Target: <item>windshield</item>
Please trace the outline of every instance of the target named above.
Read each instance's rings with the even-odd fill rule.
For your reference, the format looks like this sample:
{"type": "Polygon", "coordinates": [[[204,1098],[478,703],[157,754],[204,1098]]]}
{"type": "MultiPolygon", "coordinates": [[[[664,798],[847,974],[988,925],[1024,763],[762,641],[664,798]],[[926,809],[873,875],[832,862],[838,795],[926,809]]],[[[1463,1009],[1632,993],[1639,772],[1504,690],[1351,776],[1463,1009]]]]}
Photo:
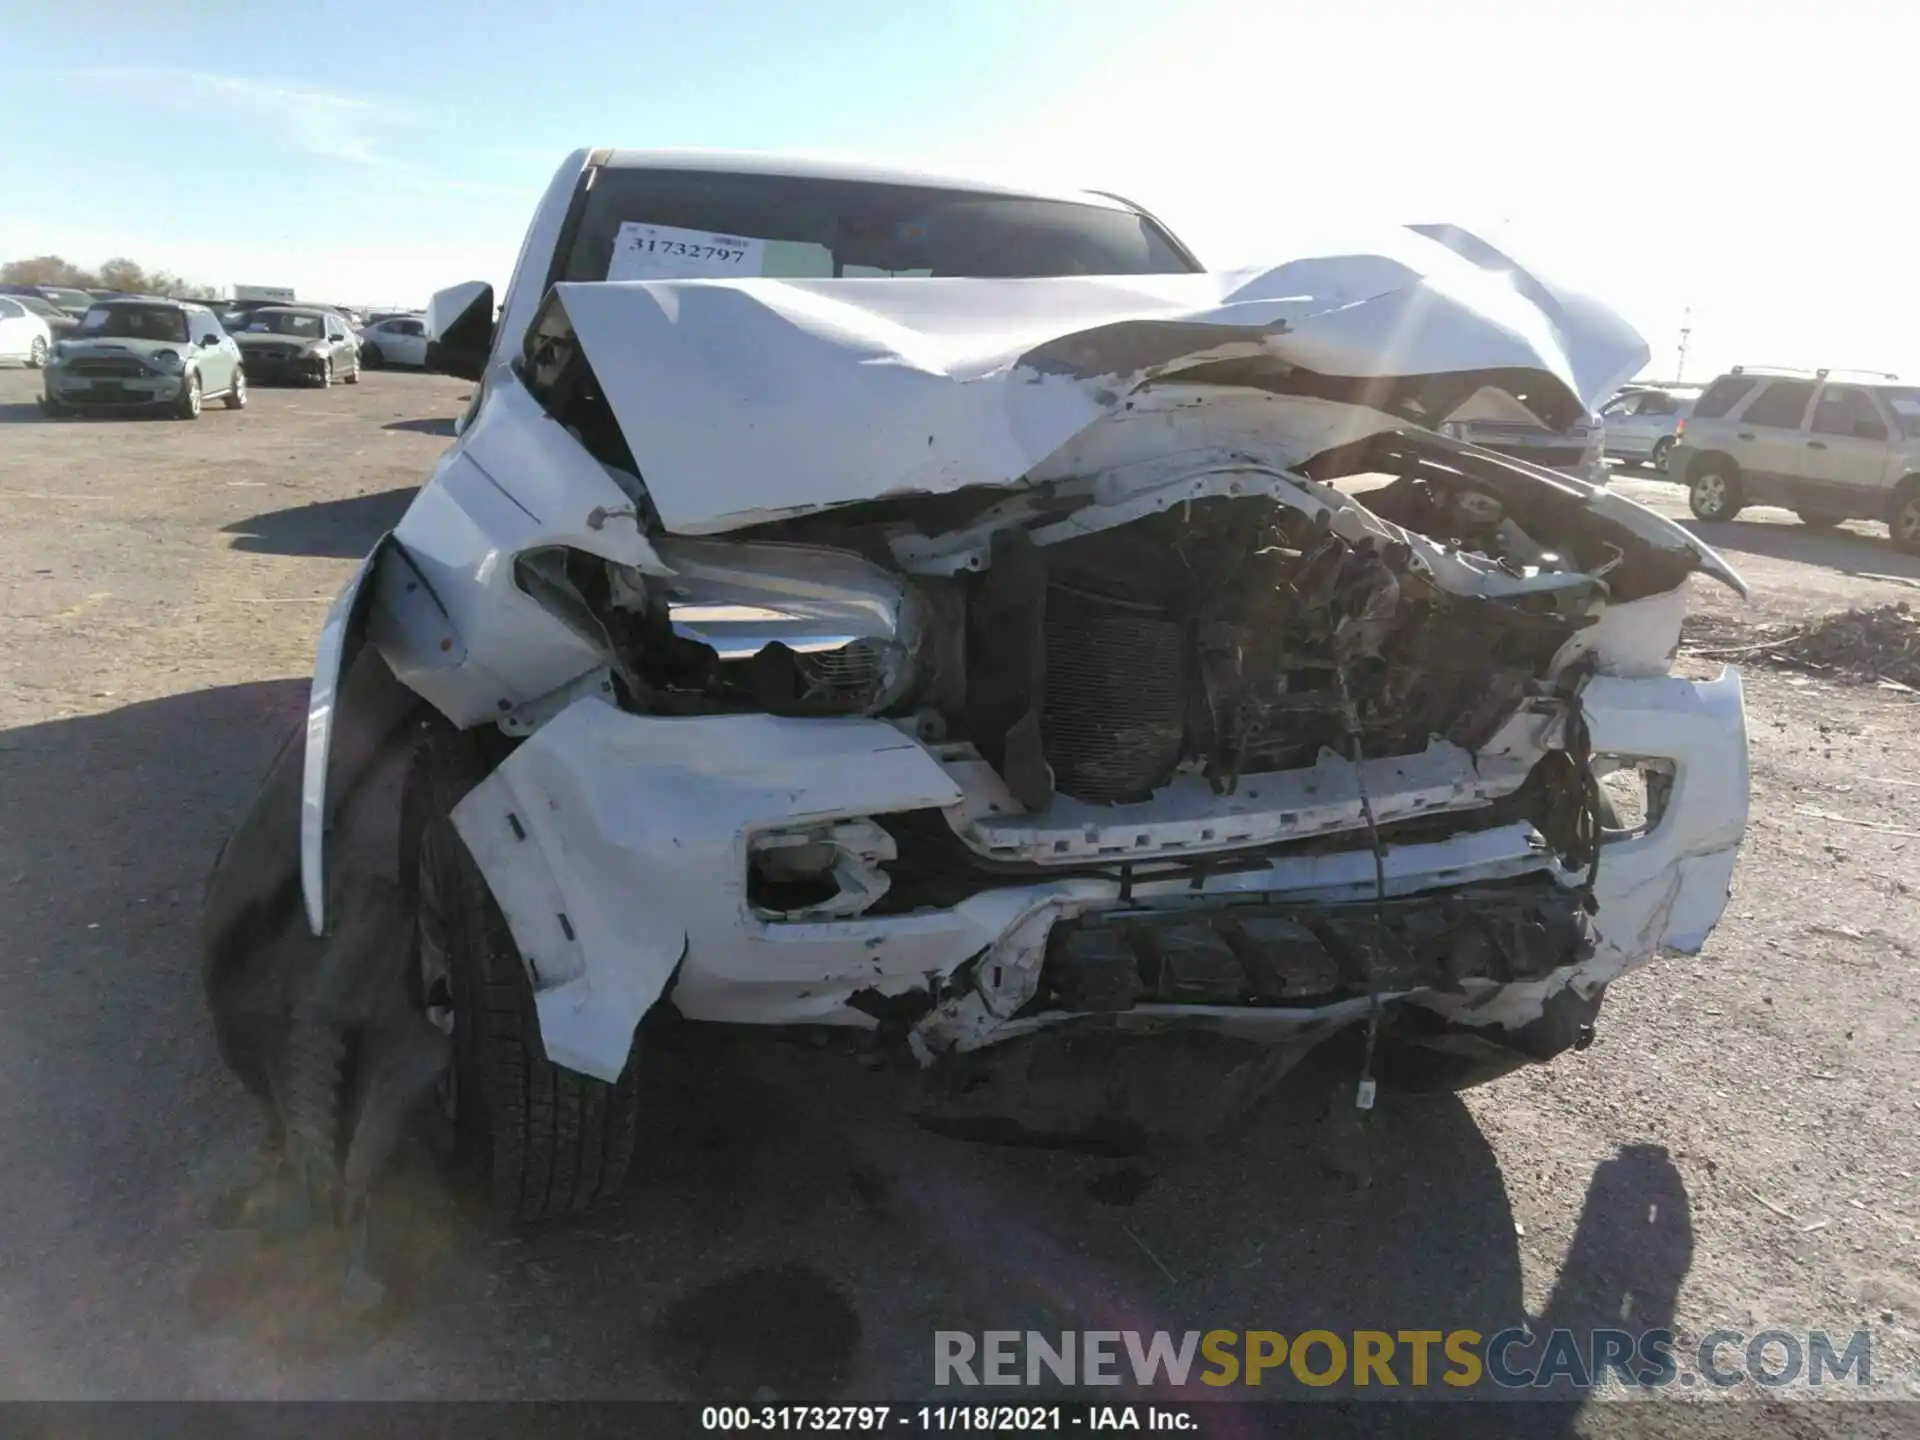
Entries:
{"type": "Polygon", "coordinates": [[[1090,204],[866,182],[786,176],[611,167],[599,174],[560,279],[575,281],[762,275],[789,278],[929,276],[1018,277],[1184,273],[1193,269],[1169,237],[1152,222],[1130,211],[1090,204]]]}
{"type": "Polygon", "coordinates": [[[269,333],[301,338],[316,339],[324,337],[324,320],[317,315],[283,311],[260,310],[244,317],[240,324],[239,333],[254,334],[269,333]]]}
{"type": "Polygon", "coordinates": [[[170,306],[138,305],[97,305],[88,310],[82,318],[79,332],[93,338],[125,338],[183,343],[189,338],[185,313],[170,306]]]}
{"type": "Polygon", "coordinates": [[[1881,389],[1880,394],[1887,407],[1893,414],[1903,434],[1909,438],[1920,438],[1920,388],[1908,388],[1881,389]]]}

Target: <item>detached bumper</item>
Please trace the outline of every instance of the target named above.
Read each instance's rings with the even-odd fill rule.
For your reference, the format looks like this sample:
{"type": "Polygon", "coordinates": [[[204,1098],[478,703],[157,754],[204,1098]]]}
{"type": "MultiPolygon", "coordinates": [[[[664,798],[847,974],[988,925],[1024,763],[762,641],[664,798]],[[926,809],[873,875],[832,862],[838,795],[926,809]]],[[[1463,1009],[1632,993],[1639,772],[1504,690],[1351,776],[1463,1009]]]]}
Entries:
{"type": "MultiPolygon", "coordinates": [[[[495,895],[530,970],[546,1053],[559,1064],[610,1080],[623,1068],[637,1022],[671,987],[674,1005],[691,1019],[766,1024],[826,1023],[871,1027],[899,1015],[919,1050],[973,1049],[1075,1017],[1045,1007],[1040,981],[1056,923],[1129,909],[1151,912],[1352,903],[1374,894],[1374,858],[1357,832],[1353,849],[1253,861],[1244,869],[1129,883],[1103,875],[983,877],[980,890],[953,906],[819,921],[766,918],[747,894],[750,843],[760,832],[960,805],[966,773],[879,721],[782,719],[756,715],[666,719],[632,716],[592,698],[578,701],[534,734],[455,809],[453,819],[495,895]]],[[[1571,985],[1584,996],[1663,949],[1697,950],[1719,916],[1747,813],[1746,735],[1740,681],[1730,672],[1717,681],[1594,679],[1584,698],[1595,751],[1666,762],[1675,779],[1657,827],[1603,848],[1590,938],[1521,980],[1471,977],[1396,993],[1460,1023],[1517,1027],[1539,1018],[1550,997],[1571,985]]],[[[1529,824],[1510,824],[1386,851],[1388,893],[1410,897],[1506,882],[1575,886],[1529,824]]],[[[1152,993],[1109,1018],[1125,1029],[1194,1024],[1256,1038],[1282,1038],[1364,1015],[1365,995],[1262,1004],[1169,1003],[1152,993]]],[[[1153,825],[1136,822],[1138,860],[1155,856],[1153,825]]]]}

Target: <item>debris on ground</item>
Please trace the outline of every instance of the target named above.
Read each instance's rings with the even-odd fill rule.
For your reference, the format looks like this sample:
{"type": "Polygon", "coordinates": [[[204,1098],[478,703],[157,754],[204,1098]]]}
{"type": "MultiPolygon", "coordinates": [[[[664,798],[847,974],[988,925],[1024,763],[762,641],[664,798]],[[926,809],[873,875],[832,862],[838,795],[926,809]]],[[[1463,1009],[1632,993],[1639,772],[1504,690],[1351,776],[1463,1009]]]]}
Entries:
{"type": "Polygon", "coordinates": [[[1749,627],[1715,615],[1688,616],[1683,632],[1683,649],[1704,658],[1738,658],[1747,663],[1764,663],[1818,672],[1832,679],[1857,684],[1877,683],[1884,688],[1920,694],[1920,614],[1903,601],[1865,609],[1856,608],[1806,621],[1771,622],[1749,627]]]}

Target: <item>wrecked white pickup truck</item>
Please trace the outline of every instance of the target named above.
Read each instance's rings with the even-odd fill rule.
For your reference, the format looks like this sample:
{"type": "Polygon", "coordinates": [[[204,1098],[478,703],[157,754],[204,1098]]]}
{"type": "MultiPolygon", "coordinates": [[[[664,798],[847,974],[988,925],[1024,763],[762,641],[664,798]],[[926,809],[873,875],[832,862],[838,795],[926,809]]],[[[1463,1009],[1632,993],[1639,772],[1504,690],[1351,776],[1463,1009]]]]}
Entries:
{"type": "Polygon", "coordinates": [[[1721,913],[1748,809],[1747,745],[1740,681],[1670,677],[1690,575],[1742,582],[1690,534],[1621,496],[1439,435],[1445,417],[1489,387],[1566,426],[1640,366],[1645,345],[1607,310],[1424,229],[1238,274],[1207,274],[1163,227],[1131,204],[753,157],[582,151],[566,160],[534,217],[503,304],[477,284],[436,303],[434,365],[479,381],[456,442],[327,617],[305,725],[217,866],[206,908],[207,980],[222,1044],[307,1178],[359,1192],[411,1103],[434,1090],[505,1213],[523,1220],[579,1210],[620,1183],[645,1097],[632,1060],[654,1020],[835,1027],[900,1059],[898,1082],[1034,1131],[1089,1126],[1141,1082],[1201,1109],[1254,1094],[1314,1043],[1347,1029],[1367,1035],[1358,1079],[1464,1085],[1585,1043],[1608,983],[1659,952],[1697,950],[1721,913]],[[1188,1050],[1156,1072],[1168,1036],[1228,1057],[1200,1083],[1188,1050]]]}

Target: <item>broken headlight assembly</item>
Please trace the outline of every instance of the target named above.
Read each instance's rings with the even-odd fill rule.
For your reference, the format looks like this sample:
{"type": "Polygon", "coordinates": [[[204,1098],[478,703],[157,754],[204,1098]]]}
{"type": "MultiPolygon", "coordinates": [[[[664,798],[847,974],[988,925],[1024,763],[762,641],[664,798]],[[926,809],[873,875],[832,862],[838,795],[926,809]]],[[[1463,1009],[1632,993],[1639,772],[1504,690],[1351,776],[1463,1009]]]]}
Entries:
{"type": "Polygon", "coordinates": [[[552,615],[603,649],[636,708],[652,713],[675,714],[754,710],[777,715],[822,716],[880,715],[896,707],[916,689],[926,610],[920,596],[904,579],[852,552],[815,546],[663,537],[655,544],[663,572],[644,573],[568,549],[524,552],[515,563],[518,586],[552,615]]]}

